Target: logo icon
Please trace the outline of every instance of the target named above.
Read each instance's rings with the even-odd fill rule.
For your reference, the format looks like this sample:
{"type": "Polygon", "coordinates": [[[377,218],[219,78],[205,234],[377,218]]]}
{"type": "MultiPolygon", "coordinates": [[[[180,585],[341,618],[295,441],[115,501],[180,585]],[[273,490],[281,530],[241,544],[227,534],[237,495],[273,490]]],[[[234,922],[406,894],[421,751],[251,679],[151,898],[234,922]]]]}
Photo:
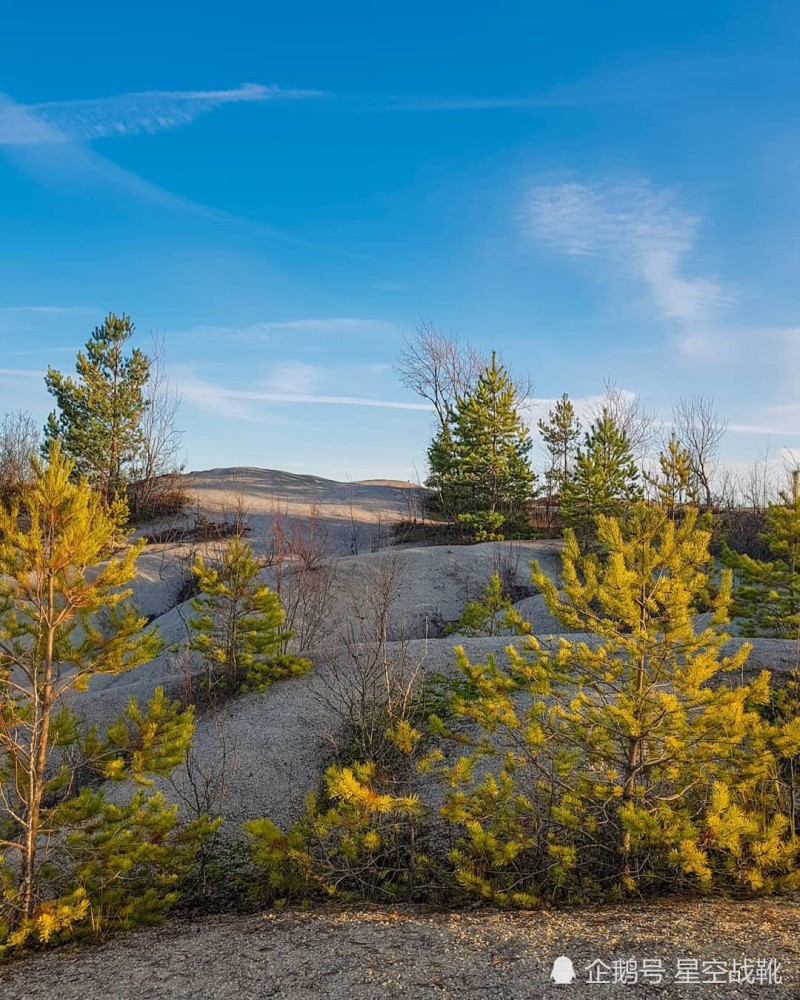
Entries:
{"type": "Polygon", "coordinates": [[[576,974],[571,959],[565,956],[560,956],[554,962],[550,979],[556,984],[561,985],[572,984],[576,978],[576,974]]]}

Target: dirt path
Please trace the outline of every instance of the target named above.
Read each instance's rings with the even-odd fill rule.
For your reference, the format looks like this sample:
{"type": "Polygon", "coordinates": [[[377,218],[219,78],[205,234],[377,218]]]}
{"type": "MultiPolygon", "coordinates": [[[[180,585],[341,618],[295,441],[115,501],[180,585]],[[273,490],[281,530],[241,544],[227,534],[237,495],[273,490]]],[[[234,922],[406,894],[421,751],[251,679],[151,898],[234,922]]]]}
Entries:
{"type": "Polygon", "coordinates": [[[800,997],[800,899],[748,903],[714,902],[674,902],[512,914],[482,911],[427,915],[412,911],[384,909],[216,917],[139,932],[98,947],[74,946],[7,965],[0,973],[0,995],[7,1000],[178,1000],[354,998],[509,998],[629,996],[633,998],[690,997],[705,1000],[758,997],[770,1000],[800,997]],[[572,986],[549,984],[553,961],[563,954],[572,960],[577,978],[572,986]],[[614,985],[615,960],[635,962],[640,982],[614,985]],[[613,982],[588,984],[586,967],[596,959],[605,962],[610,972],[598,965],[595,975],[613,982]],[[674,983],[678,960],[687,960],[685,978],[699,977],[700,982],[681,985],[674,983]],[[643,958],[661,960],[663,983],[656,986],[657,965],[643,975],[643,958]],[[764,960],[746,967],[743,959],[764,960]]]}

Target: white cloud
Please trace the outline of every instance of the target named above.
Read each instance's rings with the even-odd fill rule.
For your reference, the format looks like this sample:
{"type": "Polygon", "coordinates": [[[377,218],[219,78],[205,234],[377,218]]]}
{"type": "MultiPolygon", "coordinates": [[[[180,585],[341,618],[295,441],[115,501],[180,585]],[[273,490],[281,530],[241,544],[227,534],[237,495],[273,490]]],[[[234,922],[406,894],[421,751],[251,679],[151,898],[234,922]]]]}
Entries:
{"type": "Polygon", "coordinates": [[[51,316],[64,315],[99,315],[100,310],[92,307],[72,306],[20,305],[22,306],[8,306],[0,307],[0,316],[6,315],[10,316],[39,315],[51,316]]]}
{"type": "Polygon", "coordinates": [[[155,91],[126,94],[105,98],[50,102],[21,106],[5,99],[0,104],[0,144],[11,145],[49,144],[146,133],[151,134],[176,128],[191,122],[200,114],[230,103],[307,99],[324,96],[320,91],[295,90],[257,84],[245,84],[235,89],[208,91],[155,91]]]}
{"type": "Polygon", "coordinates": [[[557,96],[528,96],[494,97],[487,98],[471,96],[442,97],[438,96],[399,96],[387,98],[386,109],[390,111],[460,111],[509,110],[559,106],[565,104],[564,100],[557,96]]]}
{"type": "MultiPolygon", "coordinates": [[[[601,393],[580,397],[569,397],[584,432],[593,423],[602,407],[607,403],[607,397],[601,393]]],[[[537,423],[539,419],[547,420],[548,413],[558,402],[558,398],[534,398],[528,402],[522,410],[523,416],[531,429],[534,435],[538,437],[537,423]]],[[[633,403],[638,397],[638,393],[625,389],[617,389],[621,403],[626,404],[633,403]]]]}
{"type": "Polygon", "coordinates": [[[318,318],[304,318],[286,321],[265,321],[239,327],[200,325],[175,335],[177,336],[207,339],[224,338],[245,343],[265,342],[278,338],[284,338],[288,334],[320,334],[324,335],[365,334],[388,335],[399,333],[399,328],[394,324],[386,320],[346,317],[322,317],[318,318]]]}
{"type": "Polygon", "coordinates": [[[44,378],[44,372],[40,370],[22,369],[14,369],[0,368],[0,378],[7,380],[17,380],[40,379],[44,378]]]}
{"type": "Polygon", "coordinates": [[[175,372],[172,377],[178,391],[184,401],[206,411],[223,416],[249,420],[259,420],[264,408],[258,404],[288,404],[349,406],[420,411],[430,411],[432,407],[424,403],[416,403],[357,396],[326,395],[312,392],[274,391],[267,389],[250,390],[226,387],[186,374],[175,372]]]}
{"type": "Polygon", "coordinates": [[[255,422],[259,422],[258,413],[252,402],[242,398],[234,391],[230,391],[223,387],[191,375],[173,372],[171,378],[182,401],[188,405],[205,412],[222,417],[255,422]]]}
{"type": "MultiPolygon", "coordinates": [[[[116,199],[119,191],[162,207],[207,218],[216,222],[246,226],[252,232],[298,245],[311,247],[346,256],[353,256],[343,249],[326,246],[292,236],[264,223],[248,220],[177,195],[123,168],[97,152],[82,140],[89,138],[78,126],[70,127],[66,109],[86,102],[69,102],[52,106],[65,109],[61,129],[39,117],[41,105],[26,107],[16,104],[0,93],[0,146],[22,169],[48,184],[77,192],[80,196],[95,199],[106,192],[116,199]]],[[[200,111],[222,103],[221,94],[239,94],[240,90],[229,92],[212,92],[198,92],[198,104],[190,116],[187,111],[181,121],[189,121],[200,111]]],[[[169,97],[189,101],[190,94],[180,93],[169,97]]],[[[240,99],[256,100],[245,87],[240,89],[247,93],[240,99]]],[[[175,127],[168,125],[169,117],[163,117],[163,127],[175,127]]],[[[132,130],[135,118],[127,120],[132,130]]],[[[264,88],[270,95],[273,88],[264,88]]],[[[312,92],[281,92],[291,94],[312,92]]]]}
{"type": "Polygon", "coordinates": [[[644,285],[659,319],[679,322],[684,330],[683,347],[692,356],[702,356],[718,346],[712,323],[729,300],[720,284],[712,278],[690,274],[690,257],[697,239],[698,219],[680,206],[674,194],[667,190],[655,190],[645,181],[630,183],[589,184],[576,182],[533,186],[528,193],[523,207],[522,224],[528,236],[566,256],[587,259],[609,266],[644,285]]]}
{"type": "Polygon", "coordinates": [[[264,387],[267,392],[281,394],[307,395],[312,394],[318,387],[323,371],[318,367],[297,361],[287,361],[276,364],[270,368],[268,375],[264,382],[264,387]]]}
{"type": "Polygon", "coordinates": [[[757,424],[750,424],[734,423],[732,424],[727,424],[726,431],[736,434],[771,436],[783,437],[787,436],[792,437],[796,437],[800,436],[800,430],[781,427],[766,426],[757,424]]]}

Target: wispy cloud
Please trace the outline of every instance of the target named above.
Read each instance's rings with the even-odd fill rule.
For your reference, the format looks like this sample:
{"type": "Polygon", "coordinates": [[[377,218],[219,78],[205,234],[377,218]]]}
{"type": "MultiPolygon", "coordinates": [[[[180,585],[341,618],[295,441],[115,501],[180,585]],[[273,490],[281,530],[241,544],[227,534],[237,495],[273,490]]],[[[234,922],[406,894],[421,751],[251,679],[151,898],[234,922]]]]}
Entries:
{"type": "Polygon", "coordinates": [[[681,207],[673,191],[655,189],[644,180],[630,183],[564,183],[534,186],[527,192],[522,213],[522,224],[528,236],[561,254],[607,265],[644,285],[658,318],[683,324],[683,348],[688,353],[702,353],[708,345],[709,331],[718,314],[729,302],[729,297],[716,279],[691,274],[691,256],[696,246],[699,218],[681,207]]]}
{"type": "Polygon", "coordinates": [[[497,97],[488,98],[473,96],[400,96],[388,98],[385,105],[388,111],[452,111],[519,110],[563,105],[565,101],[556,96],[544,95],[523,96],[497,97]]]}
{"type": "Polygon", "coordinates": [[[280,391],[265,389],[250,390],[227,387],[187,374],[173,373],[173,379],[184,402],[211,413],[223,416],[253,421],[259,421],[263,415],[263,404],[275,404],[339,406],[360,407],[417,411],[428,411],[432,409],[428,404],[355,396],[327,395],[310,392],[280,391]]]}
{"type": "Polygon", "coordinates": [[[786,427],[776,427],[753,424],[749,424],[733,423],[726,426],[727,431],[736,434],[755,435],[759,436],[794,437],[800,437],[800,430],[786,427]]]}
{"type": "Polygon", "coordinates": [[[238,103],[328,100],[332,109],[370,109],[380,112],[430,112],[519,110],[565,106],[575,102],[570,97],[556,93],[540,95],[515,95],[503,97],[420,95],[391,95],[387,96],[337,95],[316,89],[305,89],[249,83],[234,88],[211,90],[145,91],[102,97],[33,103],[29,105],[18,104],[0,95],[0,145],[20,146],[90,141],[103,138],[157,133],[176,129],[191,123],[199,116],[222,106],[238,103]]]}
{"type": "Polygon", "coordinates": [[[240,327],[209,325],[199,325],[173,335],[174,337],[210,340],[226,339],[243,343],[253,343],[266,342],[284,337],[288,334],[354,335],[386,335],[398,333],[399,327],[390,321],[378,319],[347,317],[319,317],[317,318],[302,318],[284,321],[263,321],[240,327]]]}
{"type": "Polygon", "coordinates": [[[235,89],[196,91],[150,91],[93,99],[49,102],[21,106],[9,101],[0,105],[0,144],[15,145],[47,144],[90,140],[113,136],[126,136],[144,133],[151,134],[174,129],[190,123],[201,114],[230,103],[312,99],[323,97],[323,92],[312,90],[299,90],[256,84],[245,84],[235,89]]]}
{"type": "Polygon", "coordinates": [[[284,361],[272,366],[264,382],[265,391],[277,394],[304,395],[313,394],[319,386],[323,372],[319,367],[298,361],[284,361]]]}
{"type": "Polygon", "coordinates": [[[19,380],[40,379],[44,377],[44,372],[40,370],[24,369],[14,369],[0,368],[0,378],[8,380],[19,380]]]}
{"type": "MultiPolygon", "coordinates": [[[[242,226],[255,233],[285,242],[347,257],[357,256],[343,249],[296,237],[264,223],[252,221],[178,195],[123,168],[97,152],[85,140],[100,136],[98,129],[91,135],[79,124],[83,119],[79,109],[88,104],[109,105],[105,119],[97,112],[97,129],[102,120],[108,128],[114,119],[111,110],[122,110],[128,97],[95,102],[66,102],[57,104],[22,106],[0,93],[0,146],[22,169],[44,181],[94,199],[109,191],[116,197],[119,192],[170,210],[188,213],[224,224],[242,226]],[[62,109],[50,116],[61,123],[59,127],[47,120],[46,108],[62,109]],[[74,112],[75,118],[71,125],[69,115],[74,112]]],[[[235,91],[154,93],[127,96],[152,100],[163,97],[174,101],[175,115],[160,115],[161,128],[171,128],[190,121],[200,112],[229,102],[224,95],[232,95],[229,100],[276,100],[278,91],[285,96],[313,95],[313,91],[290,91],[249,85],[235,91]],[[182,102],[187,105],[181,113],[182,102]]],[[[129,117],[119,114],[113,134],[122,135],[144,130],[142,123],[151,119],[130,113],[129,117]]]]}
{"type": "MultiPolygon", "coordinates": [[[[607,402],[607,397],[601,394],[595,394],[579,397],[571,397],[571,401],[577,416],[585,430],[596,418],[598,413],[607,402]]],[[[537,423],[540,418],[546,419],[548,413],[559,401],[557,397],[547,398],[542,397],[530,400],[523,409],[523,413],[526,420],[535,436],[539,436],[537,423]]],[[[638,397],[638,393],[624,388],[618,390],[620,401],[624,404],[633,403],[638,397]]]]}
{"type": "Polygon", "coordinates": [[[93,307],[77,306],[28,305],[20,305],[16,306],[6,306],[0,307],[0,315],[19,315],[23,314],[44,315],[48,316],[78,314],[82,315],[89,314],[98,314],[99,310],[93,307]]]}

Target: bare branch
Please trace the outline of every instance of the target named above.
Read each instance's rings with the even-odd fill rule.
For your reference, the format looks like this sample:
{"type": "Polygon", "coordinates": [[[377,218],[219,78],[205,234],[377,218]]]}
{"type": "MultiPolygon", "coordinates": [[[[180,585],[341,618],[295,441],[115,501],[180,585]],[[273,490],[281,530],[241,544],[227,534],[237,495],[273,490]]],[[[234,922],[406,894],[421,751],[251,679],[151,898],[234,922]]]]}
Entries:
{"type": "Polygon", "coordinates": [[[413,336],[406,338],[405,346],[395,366],[395,371],[404,386],[432,404],[442,429],[446,426],[449,411],[462,396],[474,385],[487,363],[487,359],[472,345],[461,343],[456,335],[442,333],[431,320],[421,320],[413,336]]]}
{"type": "Polygon", "coordinates": [[[696,485],[702,492],[705,498],[705,505],[709,510],[713,505],[713,481],[718,468],[720,446],[728,423],[717,415],[712,400],[697,394],[688,398],[681,398],[673,408],[672,413],[674,427],[681,444],[689,453],[696,485]]]}

